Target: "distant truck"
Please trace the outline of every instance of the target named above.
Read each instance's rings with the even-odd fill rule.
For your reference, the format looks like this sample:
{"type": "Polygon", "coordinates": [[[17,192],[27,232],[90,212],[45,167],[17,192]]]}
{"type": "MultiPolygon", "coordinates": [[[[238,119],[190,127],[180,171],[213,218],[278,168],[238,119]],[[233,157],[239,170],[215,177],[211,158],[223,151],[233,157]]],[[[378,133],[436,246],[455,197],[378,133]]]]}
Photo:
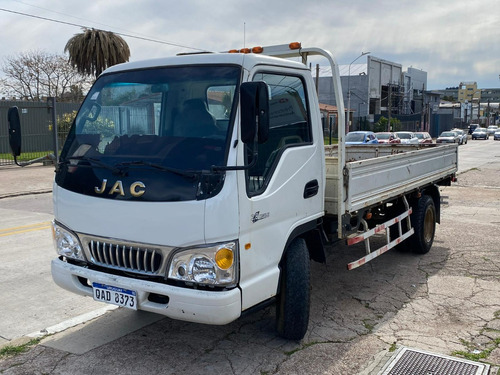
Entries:
{"type": "Polygon", "coordinates": [[[154,312],[175,319],[217,325],[226,324],[255,309],[276,304],[276,329],[282,337],[299,340],[308,328],[310,297],[310,260],[326,262],[325,245],[343,239],[349,244],[366,243],[366,255],[347,264],[352,270],[404,241],[417,253],[427,253],[433,244],[436,222],[440,222],[440,197],[438,185],[450,185],[457,170],[457,145],[366,145],[345,147],[344,110],[338,67],[329,51],[292,44],[221,53],[196,54],[117,65],[106,70],[95,82],[79,111],[60,156],[53,190],[54,212],[53,233],[58,257],[52,261],[52,277],[61,288],[111,304],[154,312]],[[324,147],[322,121],[314,83],[306,59],[314,55],[326,57],[332,68],[334,93],[338,109],[339,145],[324,147]],[[370,236],[385,232],[386,244],[380,249],[370,249],[370,236]],[[291,57],[302,57],[302,62],[287,60],[291,57]]]}

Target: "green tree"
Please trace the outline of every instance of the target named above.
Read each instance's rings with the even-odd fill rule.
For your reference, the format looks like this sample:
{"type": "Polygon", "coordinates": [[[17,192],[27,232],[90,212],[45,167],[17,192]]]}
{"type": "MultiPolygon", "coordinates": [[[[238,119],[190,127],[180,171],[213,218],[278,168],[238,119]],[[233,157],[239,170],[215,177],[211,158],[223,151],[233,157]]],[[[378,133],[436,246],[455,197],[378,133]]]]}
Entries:
{"type": "MultiPolygon", "coordinates": [[[[384,132],[388,131],[388,126],[387,128],[388,123],[388,119],[382,116],[383,117],[380,117],[378,122],[374,124],[374,131],[377,132],[384,132]]],[[[395,132],[401,130],[401,122],[399,119],[395,118],[391,118],[391,131],[395,132]]]]}
{"type": "Polygon", "coordinates": [[[97,77],[107,68],[119,63],[127,62],[130,57],[130,50],[124,39],[117,35],[111,32],[92,28],[84,28],[82,33],[74,35],[66,44],[64,51],[69,53],[69,63],[73,66],[81,73],[87,75],[97,77]]]}

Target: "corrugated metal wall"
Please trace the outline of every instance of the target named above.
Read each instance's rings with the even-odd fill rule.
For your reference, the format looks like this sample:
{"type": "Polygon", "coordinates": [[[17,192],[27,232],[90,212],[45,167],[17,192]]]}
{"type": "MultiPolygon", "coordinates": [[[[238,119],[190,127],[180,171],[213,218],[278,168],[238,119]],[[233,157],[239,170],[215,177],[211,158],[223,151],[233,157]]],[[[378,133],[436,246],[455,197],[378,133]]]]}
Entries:
{"type": "MultiPolygon", "coordinates": [[[[15,163],[10,156],[11,150],[9,145],[8,126],[8,121],[7,114],[10,107],[17,106],[19,111],[22,137],[21,155],[17,160],[26,161],[42,156],[43,153],[54,153],[55,148],[52,118],[52,110],[46,102],[10,101],[0,101],[0,165],[7,165],[15,163]]],[[[81,103],[56,103],[56,116],[61,118],[63,114],[72,112],[78,110],[81,103]]],[[[65,132],[61,132],[58,136],[60,150],[66,136],[65,132]]]]}

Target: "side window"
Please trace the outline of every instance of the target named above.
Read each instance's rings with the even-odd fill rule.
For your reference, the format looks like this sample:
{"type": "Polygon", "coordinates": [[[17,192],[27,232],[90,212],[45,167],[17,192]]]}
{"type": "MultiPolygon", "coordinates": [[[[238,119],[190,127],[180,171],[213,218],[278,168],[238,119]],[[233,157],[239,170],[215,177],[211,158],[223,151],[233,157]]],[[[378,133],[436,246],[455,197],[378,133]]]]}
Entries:
{"type": "Polygon", "coordinates": [[[211,114],[215,117],[216,121],[217,128],[225,132],[227,130],[235,92],[236,87],[234,84],[229,86],[215,86],[207,88],[207,95],[208,109],[211,114]]]}
{"type": "MultiPolygon", "coordinates": [[[[249,196],[257,195],[264,191],[284,150],[288,148],[308,144],[312,141],[305,86],[301,77],[268,73],[259,73],[254,76],[253,81],[265,81],[270,86],[270,120],[269,139],[264,143],[256,146],[258,156],[254,166],[247,171],[247,191],[249,196]]],[[[247,145],[247,164],[252,163],[254,152],[253,145],[247,145]]]]}

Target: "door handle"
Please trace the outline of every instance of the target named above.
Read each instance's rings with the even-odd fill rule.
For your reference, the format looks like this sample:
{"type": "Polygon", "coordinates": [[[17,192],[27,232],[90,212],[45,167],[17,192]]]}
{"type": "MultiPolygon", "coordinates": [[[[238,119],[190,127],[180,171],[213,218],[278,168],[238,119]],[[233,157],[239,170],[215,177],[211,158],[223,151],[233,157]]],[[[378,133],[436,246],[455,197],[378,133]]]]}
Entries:
{"type": "Polygon", "coordinates": [[[313,181],[309,181],[305,186],[303,196],[304,199],[310,198],[314,196],[318,193],[319,189],[319,185],[317,180],[311,180],[313,181]]]}

